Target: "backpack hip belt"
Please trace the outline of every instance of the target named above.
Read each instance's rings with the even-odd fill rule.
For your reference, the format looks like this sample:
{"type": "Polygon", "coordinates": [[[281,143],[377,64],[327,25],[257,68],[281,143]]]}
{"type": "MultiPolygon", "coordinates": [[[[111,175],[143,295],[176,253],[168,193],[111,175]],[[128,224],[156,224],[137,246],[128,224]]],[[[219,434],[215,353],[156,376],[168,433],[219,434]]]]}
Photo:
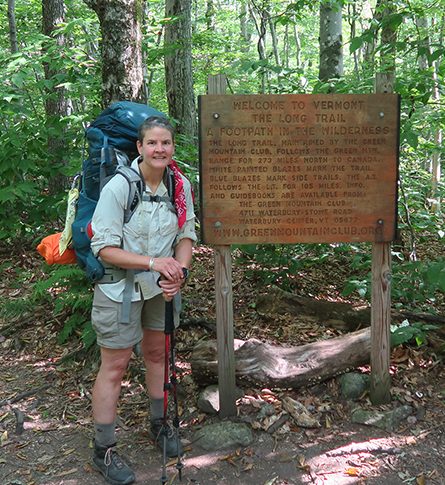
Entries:
{"type": "Polygon", "coordinates": [[[105,272],[102,278],[96,283],[101,284],[109,284],[116,283],[120,281],[125,278],[127,274],[127,270],[115,267],[104,267],[105,272]]]}

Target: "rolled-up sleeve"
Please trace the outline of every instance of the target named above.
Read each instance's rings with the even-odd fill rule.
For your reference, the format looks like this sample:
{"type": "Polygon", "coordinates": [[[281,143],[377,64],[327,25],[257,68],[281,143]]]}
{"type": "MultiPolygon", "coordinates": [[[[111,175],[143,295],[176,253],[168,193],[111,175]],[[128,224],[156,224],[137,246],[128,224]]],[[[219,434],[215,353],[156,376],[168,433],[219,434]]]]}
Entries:
{"type": "Polygon", "coordinates": [[[175,242],[175,246],[181,240],[186,238],[190,239],[195,243],[197,239],[195,228],[195,217],[193,201],[191,187],[190,182],[184,178],[184,188],[186,200],[186,221],[183,226],[179,231],[175,242]]]}
{"type": "Polygon", "coordinates": [[[105,247],[120,247],[122,243],[123,231],[123,222],[125,205],[128,195],[128,184],[123,184],[121,177],[115,177],[102,189],[99,200],[92,218],[92,226],[93,236],[91,242],[92,253],[96,256],[98,256],[99,251],[105,247]]]}

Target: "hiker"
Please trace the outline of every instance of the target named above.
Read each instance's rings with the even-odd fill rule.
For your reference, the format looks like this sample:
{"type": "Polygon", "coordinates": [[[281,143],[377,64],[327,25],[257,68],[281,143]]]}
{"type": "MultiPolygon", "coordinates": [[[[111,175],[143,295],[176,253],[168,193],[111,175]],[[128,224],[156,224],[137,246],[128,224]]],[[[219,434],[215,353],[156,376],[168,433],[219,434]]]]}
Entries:
{"type": "MultiPolygon", "coordinates": [[[[124,207],[128,196],[128,182],[117,174],[103,188],[93,217],[91,246],[94,254],[100,258],[107,271],[124,274],[123,278],[111,283],[99,283],[95,285],[92,313],[92,323],[101,353],[101,364],[93,389],[93,413],[95,432],[93,462],[108,482],[116,485],[132,483],[135,479],[134,471],[117,455],[115,433],[117,406],[122,380],[135,345],[140,343],[146,370],[145,380],[150,403],[150,432],[157,445],[162,448],[163,440],[159,435],[163,424],[164,408],[164,355],[165,349],[164,320],[165,300],[173,298],[175,311],[174,318],[175,326],[179,325],[180,291],[185,282],[192,257],[192,246],[196,240],[194,210],[190,183],[180,172],[172,158],[175,150],[173,127],[165,117],[153,116],[146,119],[139,128],[137,146],[140,156],[130,165],[141,174],[146,186],[144,197],[128,223],[123,222],[124,207]],[[126,293],[132,295],[128,323],[122,323],[126,293]],[[168,173],[174,181],[174,205],[168,195],[168,173]],[[135,279],[128,285],[131,273],[135,279]]],[[[182,447],[173,433],[167,433],[166,453],[169,458],[183,453],[182,447]]]]}

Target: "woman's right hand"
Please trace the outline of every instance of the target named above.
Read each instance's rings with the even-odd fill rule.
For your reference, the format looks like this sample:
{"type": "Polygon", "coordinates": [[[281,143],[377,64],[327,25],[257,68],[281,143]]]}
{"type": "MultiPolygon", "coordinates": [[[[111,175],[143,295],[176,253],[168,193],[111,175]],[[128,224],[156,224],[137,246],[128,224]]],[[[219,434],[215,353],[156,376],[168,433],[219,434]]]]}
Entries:
{"type": "Polygon", "coordinates": [[[177,282],[183,280],[183,273],[181,264],[177,260],[172,257],[166,257],[164,258],[154,258],[152,266],[152,270],[160,273],[164,278],[168,280],[177,282]]]}

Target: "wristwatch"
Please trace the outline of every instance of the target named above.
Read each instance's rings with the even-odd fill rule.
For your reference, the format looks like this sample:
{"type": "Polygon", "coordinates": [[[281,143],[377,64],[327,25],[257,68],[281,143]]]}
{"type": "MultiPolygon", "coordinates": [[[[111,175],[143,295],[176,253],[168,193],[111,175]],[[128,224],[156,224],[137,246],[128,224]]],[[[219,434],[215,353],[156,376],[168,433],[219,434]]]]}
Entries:
{"type": "Polygon", "coordinates": [[[183,267],[182,266],[183,278],[184,280],[188,280],[187,279],[189,275],[189,270],[187,268],[183,267]]]}

